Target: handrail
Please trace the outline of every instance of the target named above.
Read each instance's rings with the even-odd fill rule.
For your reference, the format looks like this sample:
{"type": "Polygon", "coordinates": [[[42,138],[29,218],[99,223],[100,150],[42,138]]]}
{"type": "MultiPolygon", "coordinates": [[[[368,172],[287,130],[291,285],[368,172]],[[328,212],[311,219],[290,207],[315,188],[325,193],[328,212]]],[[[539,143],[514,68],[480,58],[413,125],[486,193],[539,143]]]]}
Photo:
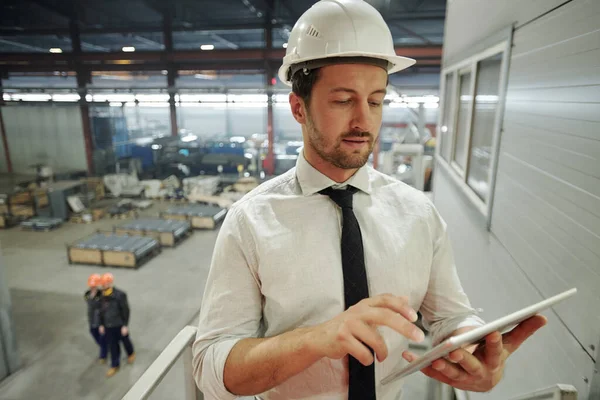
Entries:
{"type": "MultiPolygon", "coordinates": [[[[577,400],[578,396],[578,392],[574,386],[565,384],[555,384],[555,385],[542,389],[534,391],[534,392],[511,399],[509,400],[577,400]]],[[[468,396],[467,392],[454,388],[454,393],[456,400],[468,400],[468,396]]]]}
{"type": "Polygon", "coordinates": [[[148,399],[177,361],[183,356],[185,389],[185,400],[199,400],[203,398],[202,394],[198,390],[194,381],[192,371],[192,357],[191,346],[194,340],[196,334],[197,328],[193,326],[185,326],[161,353],[140,378],[121,400],[144,400],[148,399]]]}

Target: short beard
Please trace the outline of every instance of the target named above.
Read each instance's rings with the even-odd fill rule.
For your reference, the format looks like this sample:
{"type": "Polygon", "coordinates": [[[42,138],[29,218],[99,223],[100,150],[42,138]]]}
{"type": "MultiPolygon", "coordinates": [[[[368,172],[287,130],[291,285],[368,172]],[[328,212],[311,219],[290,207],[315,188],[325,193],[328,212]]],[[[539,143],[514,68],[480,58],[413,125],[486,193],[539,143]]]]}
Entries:
{"type": "Polygon", "coordinates": [[[308,135],[308,143],[313,148],[320,158],[338,168],[345,169],[357,169],[363,167],[367,162],[369,157],[373,150],[374,144],[374,137],[370,132],[353,131],[344,133],[341,137],[337,138],[332,150],[327,151],[327,144],[322,133],[317,129],[308,111],[307,116],[306,127],[308,135]],[[369,137],[367,152],[363,150],[358,150],[350,153],[346,152],[342,149],[342,140],[353,137],[369,137]]]}

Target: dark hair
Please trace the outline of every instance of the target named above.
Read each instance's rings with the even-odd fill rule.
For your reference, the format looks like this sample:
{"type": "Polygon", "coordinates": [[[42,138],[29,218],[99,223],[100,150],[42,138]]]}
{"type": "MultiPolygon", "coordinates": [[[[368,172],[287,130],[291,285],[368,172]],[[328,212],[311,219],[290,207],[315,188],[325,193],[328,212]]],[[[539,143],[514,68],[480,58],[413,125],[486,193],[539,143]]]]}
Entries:
{"type": "MultiPolygon", "coordinates": [[[[292,84],[292,91],[304,101],[307,107],[309,106],[312,90],[314,86],[318,80],[320,76],[320,68],[316,68],[311,70],[307,76],[302,69],[298,70],[291,78],[292,84]]],[[[389,83],[389,75],[387,75],[386,80],[386,88],[389,83]]]]}
{"type": "Polygon", "coordinates": [[[307,107],[309,104],[313,87],[319,78],[320,74],[320,68],[315,69],[310,71],[310,72],[307,76],[302,69],[298,70],[292,77],[292,91],[303,100],[307,107]]]}

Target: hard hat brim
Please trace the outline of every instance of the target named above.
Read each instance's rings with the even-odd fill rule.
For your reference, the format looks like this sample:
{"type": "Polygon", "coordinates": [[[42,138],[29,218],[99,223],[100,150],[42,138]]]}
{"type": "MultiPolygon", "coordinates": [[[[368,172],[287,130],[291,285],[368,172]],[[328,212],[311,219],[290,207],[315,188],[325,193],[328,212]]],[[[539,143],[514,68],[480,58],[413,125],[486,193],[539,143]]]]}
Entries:
{"type": "Polygon", "coordinates": [[[278,76],[281,81],[288,86],[292,86],[291,81],[287,78],[288,71],[292,65],[304,62],[321,59],[340,57],[356,57],[375,58],[385,60],[389,62],[391,66],[388,70],[388,75],[408,68],[416,63],[416,60],[401,56],[389,56],[376,53],[358,52],[348,52],[344,53],[335,53],[320,57],[309,57],[301,59],[293,60],[293,62],[286,62],[284,57],[284,63],[280,68],[278,72],[278,76]]]}

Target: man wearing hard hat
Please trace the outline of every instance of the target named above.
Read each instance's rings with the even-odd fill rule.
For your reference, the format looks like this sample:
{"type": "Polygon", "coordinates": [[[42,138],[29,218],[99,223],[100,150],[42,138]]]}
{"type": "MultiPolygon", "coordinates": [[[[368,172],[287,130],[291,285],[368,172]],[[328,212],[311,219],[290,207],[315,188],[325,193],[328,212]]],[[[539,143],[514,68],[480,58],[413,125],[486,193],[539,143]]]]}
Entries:
{"type": "Polygon", "coordinates": [[[103,292],[102,293],[102,311],[101,316],[102,320],[101,333],[106,334],[106,338],[111,357],[111,367],[107,372],[106,376],[111,377],[117,373],[120,367],[120,342],[122,342],[128,357],[128,363],[133,363],[135,356],[133,345],[130,339],[128,325],[129,321],[130,311],[126,293],[114,287],[114,276],[110,273],[104,273],[102,277],[103,292]]]}
{"type": "Polygon", "coordinates": [[[104,334],[101,334],[99,329],[101,324],[101,288],[102,284],[101,276],[98,274],[93,274],[88,277],[88,285],[89,289],[84,293],[84,299],[87,304],[89,328],[90,332],[100,349],[99,362],[103,364],[106,363],[107,349],[106,338],[104,334]]]}
{"type": "MultiPolygon", "coordinates": [[[[380,384],[394,369],[415,356],[407,350],[408,340],[423,341],[424,333],[414,324],[419,310],[435,344],[452,335],[464,332],[484,323],[471,306],[458,278],[444,222],[426,195],[365,165],[381,127],[383,103],[389,74],[411,66],[415,61],[396,55],[391,34],[381,15],[367,3],[360,0],[321,0],[302,15],[291,32],[279,78],[293,88],[289,98],[293,116],[302,128],[304,146],[295,168],[253,190],[230,209],[217,240],[203,298],[197,337],[193,347],[194,378],[207,399],[235,399],[237,395],[253,395],[260,399],[395,400],[401,398],[402,380],[380,384]]],[[[423,370],[428,376],[464,390],[489,391],[501,380],[505,359],[531,334],[547,322],[539,315],[523,323],[505,336],[504,346],[499,331],[487,336],[485,346],[451,353],[452,363],[442,358],[423,370]]]]}

